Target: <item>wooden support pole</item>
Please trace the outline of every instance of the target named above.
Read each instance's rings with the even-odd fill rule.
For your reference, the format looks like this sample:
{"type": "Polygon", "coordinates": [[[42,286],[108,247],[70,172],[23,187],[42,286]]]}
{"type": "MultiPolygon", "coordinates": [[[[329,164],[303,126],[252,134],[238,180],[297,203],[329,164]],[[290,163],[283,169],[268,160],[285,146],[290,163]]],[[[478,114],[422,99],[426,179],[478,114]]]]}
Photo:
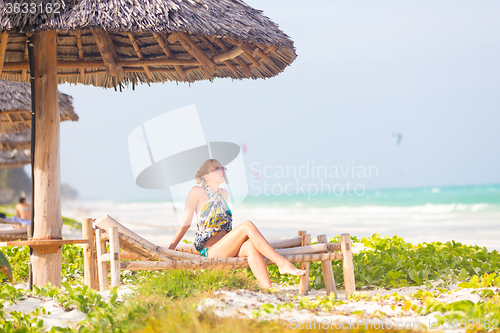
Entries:
{"type": "Polygon", "coordinates": [[[136,252],[142,255],[152,259],[166,261],[170,261],[172,260],[159,252],[157,246],[136,234],[127,228],[125,227],[108,215],[106,215],[96,220],[95,226],[106,230],[112,227],[117,227],[119,232],[120,241],[120,245],[122,249],[128,250],[127,247],[136,252]]]}
{"type": "MultiPolygon", "coordinates": [[[[325,283],[326,293],[329,296],[332,291],[335,295],[336,300],[338,297],[334,278],[332,265],[331,260],[322,260],[321,263],[323,274],[324,279],[325,283]]],[[[319,235],[317,238],[319,243],[328,243],[328,239],[326,235],[322,234],[324,235],[319,235]]]]}
{"type": "Polygon", "coordinates": [[[320,253],[324,253],[328,251],[328,249],[327,244],[316,244],[312,245],[304,246],[290,248],[280,249],[276,249],[276,252],[283,256],[286,255],[299,254],[320,253]]]}
{"type": "Polygon", "coordinates": [[[301,246],[302,242],[302,237],[294,237],[292,238],[279,240],[269,241],[269,244],[275,249],[283,248],[296,247],[301,246]]]}
{"type": "MultiPolygon", "coordinates": [[[[28,40],[29,38],[30,37],[26,36],[25,46],[23,60],[26,61],[29,59],[28,48],[28,40]]],[[[26,82],[27,80],[27,70],[22,70],[21,73],[21,80],[22,82],[26,82]]]]}
{"type": "Polygon", "coordinates": [[[92,218],[84,218],[82,224],[82,238],[87,240],[89,242],[84,247],[84,283],[88,286],[93,289],[98,289],[98,282],[96,278],[96,269],[95,265],[96,261],[96,252],[94,246],[94,235],[92,225],[92,218]]]}
{"type": "MultiPolygon", "coordinates": [[[[123,251],[121,251],[119,252],[120,256],[120,260],[147,260],[147,258],[145,258],[142,256],[136,253],[134,253],[123,251]]],[[[104,262],[110,262],[112,259],[112,255],[111,253],[107,253],[100,256],[100,260],[104,262]]]]}
{"type": "MultiPolygon", "coordinates": [[[[121,60],[114,63],[119,66],[139,67],[161,65],[169,65],[176,66],[174,65],[196,66],[200,63],[195,59],[151,59],[147,60],[129,60],[125,61],[121,60]]],[[[57,64],[59,68],[69,69],[90,68],[106,68],[105,62],[98,60],[86,60],[84,61],[59,61],[57,64]]],[[[29,62],[24,61],[22,62],[9,62],[4,64],[4,70],[16,70],[29,69],[29,62]]],[[[15,73],[9,73],[9,75],[15,75],[15,73]]],[[[96,72],[91,72],[88,74],[93,74],[96,72]]]]}
{"type": "Polygon", "coordinates": [[[219,46],[222,50],[226,52],[229,51],[229,47],[225,44],[223,40],[219,38],[214,37],[213,36],[212,41],[219,46]]]}
{"type": "Polygon", "coordinates": [[[345,289],[345,295],[347,300],[350,294],[356,290],[355,286],[355,282],[353,262],[353,258],[351,242],[349,234],[341,234],[341,249],[343,256],[343,269],[345,289]]]}
{"type": "Polygon", "coordinates": [[[110,227],[108,230],[109,236],[110,250],[111,258],[110,262],[111,270],[111,287],[120,287],[120,261],[119,244],[118,227],[110,227]]]}
{"type": "Polygon", "coordinates": [[[101,260],[102,255],[106,254],[106,240],[101,240],[104,230],[97,227],[95,231],[96,239],[96,245],[97,259],[98,267],[97,265],[99,284],[99,291],[105,290],[109,288],[108,271],[108,264],[101,260]]]}
{"type": "MultiPolygon", "coordinates": [[[[309,280],[309,263],[300,263],[300,264],[299,268],[302,270],[306,270],[306,274],[300,277],[299,290],[299,294],[303,295],[307,295],[308,293],[310,281],[309,280]]],[[[311,241],[311,235],[307,235],[305,231],[300,231],[299,230],[298,235],[302,238],[301,243],[302,246],[306,246],[310,245],[311,241]]]]}
{"type": "Polygon", "coordinates": [[[176,34],[180,43],[192,57],[196,58],[206,71],[213,75],[215,74],[216,66],[212,61],[203,51],[186,33],[182,32],[175,33],[176,34]]]}
{"type": "Polygon", "coordinates": [[[92,236],[94,241],[93,245],[94,247],[94,252],[92,256],[92,260],[94,261],[94,272],[93,277],[95,282],[94,282],[96,286],[95,290],[99,290],[99,282],[98,267],[97,249],[97,245],[98,241],[96,237],[96,231],[92,223],[92,230],[91,228],[92,236]]]}
{"type": "MultiPolygon", "coordinates": [[[[200,40],[216,55],[219,55],[220,53],[206,37],[202,36],[199,36],[200,40]]],[[[224,64],[234,73],[236,78],[238,78],[238,73],[235,66],[232,64],[230,60],[223,60],[224,64]]]]}
{"type": "MultiPolygon", "coordinates": [[[[135,38],[132,33],[127,32],[127,34],[129,38],[133,45],[134,50],[135,50],[137,55],[140,60],[143,60],[144,58],[143,54],[142,53],[135,38]]],[[[150,80],[153,80],[153,76],[147,65],[143,66],[143,67],[146,73],[146,74],[150,80]]]]}
{"type": "Polygon", "coordinates": [[[265,54],[259,49],[257,49],[256,54],[260,56],[261,57],[261,61],[269,61],[269,57],[265,54]]]}
{"type": "Polygon", "coordinates": [[[169,258],[176,259],[194,259],[199,258],[199,255],[195,254],[191,254],[173,250],[171,250],[167,247],[163,247],[159,246],[156,249],[158,252],[163,254],[169,258]]]}
{"type": "Polygon", "coordinates": [[[0,72],[1,74],[4,66],[4,65],[6,50],[7,45],[8,41],[8,34],[7,32],[3,32],[1,36],[0,49],[0,72]]]}
{"type": "Polygon", "coordinates": [[[251,54],[247,52],[243,52],[243,54],[246,58],[252,62],[252,64],[258,68],[260,68],[260,64],[251,54]]]}
{"type": "MultiPolygon", "coordinates": [[[[181,67],[180,65],[192,66],[193,65],[199,65],[196,59],[152,59],[154,60],[134,61],[117,61],[117,64],[130,67],[122,67],[124,72],[137,72],[135,73],[145,72],[144,68],[137,68],[147,65],[151,66],[162,65],[167,65],[177,67],[181,67]]],[[[58,68],[65,68],[76,69],[89,67],[90,68],[104,68],[104,63],[100,61],[60,61],[58,64],[58,68]]],[[[243,70],[239,64],[238,66],[231,64],[229,60],[224,62],[224,65],[220,64],[216,65],[216,68],[220,69],[227,68],[234,72],[238,68],[243,70]]],[[[175,73],[176,69],[164,68],[155,68],[149,67],[150,72],[167,73],[175,73]]],[[[183,69],[184,73],[203,70],[207,73],[206,77],[210,79],[212,77],[203,67],[197,66],[183,69]]],[[[66,72],[64,73],[58,73],[58,77],[82,76],[80,72],[66,72]]],[[[88,75],[103,74],[108,73],[104,70],[94,70],[90,72],[86,71],[83,75],[88,75]]],[[[21,76],[22,74],[18,72],[10,72],[4,71],[1,75],[6,75],[21,76]]],[[[244,67],[249,70],[254,64],[248,65],[244,63],[244,67]]],[[[14,66],[20,66],[21,63],[24,68],[24,63],[17,62],[14,66]]],[[[14,63],[6,63],[5,66],[10,66],[14,63]]]]}
{"type": "Polygon", "coordinates": [[[264,52],[266,55],[270,53],[275,53],[277,51],[277,47],[275,45],[271,45],[267,47],[264,50],[264,52]]]}
{"type": "Polygon", "coordinates": [[[107,32],[101,29],[94,28],[90,27],[91,31],[96,41],[96,44],[98,48],[102,58],[108,75],[115,77],[119,80],[124,77],[124,72],[120,65],[116,63],[117,59],[117,55],[111,38],[107,32]]]}
{"type": "MultiPolygon", "coordinates": [[[[213,37],[213,41],[224,51],[226,52],[229,51],[229,47],[225,44],[223,40],[219,38],[213,37]]],[[[240,68],[241,68],[244,73],[245,71],[245,70],[241,65],[239,61],[238,64],[240,64],[240,68]]],[[[236,61],[236,58],[232,60],[236,61]]],[[[248,75],[247,73],[246,75],[248,75]]]]}
{"type": "Polygon", "coordinates": [[[247,42],[241,41],[239,41],[233,38],[230,38],[230,39],[233,44],[236,43],[242,47],[243,49],[254,57],[258,56],[257,55],[257,51],[260,50],[258,46],[253,45],[247,42]]]}
{"type": "Polygon", "coordinates": [[[250,70],[249,66],[245,63],[241,57],[237,57],[233,59],[235,60],[234,61],[240,65],[241,69],[242,70],[244,74],[248,76],[250,74],[250,70]]]}
{"type": "Polygon", "coordinates": [[[238,46],[237,46],[226,52],[221,54],[216,55],[211,59],[215,62],[222,62],[226,60],[230,60],[235,58],[244,52],[242,48],[238,46]]]}
{"type": "MultiPolygon", "coordinates": [[[[181,270],[208,269],[233,270],[248,267],[247,257],[235,257],[213,258],[208,258],[200,257],[200,259],[182,260],[175,260],[167,262],[157,261],[125,261],[120,263],[121,270],[164,270],[177,269],[181,270]]],[[[308,262],[330,260],[338,260],[342,259],[342,253],[315,253],[313,254],[287,255],[283,257],[292,263],[301,262],[308,262]]],[[[268,259],[264,262],[268,265],[275,265],[276,263],[268,259]]]]}
{"type": "MultiPolygon", "coordinates": [[[[60,195],[60,131],[59,127],[60,123],[58,90],[57,63],[57,31],[41,31],[33,35],[34,45],[35,83],[34,92],[36,121],[35,132],[36,130],[35,154],[33,163],[34,167],[34,207],[36,213],[34,219],[34,239],[44,240],[49,239],[62,239],[62,225],[60,195]]],[[[53,286],[61,287],[62,250],[59,248],[56,252],[44,254],[34,251],[31,259],[33,270],[33,285],[42,286],[50,282],[53,286]]]]}
{"type": "MultiPolygon", "coordinates": [[[[231,37],[228,37],[227,40],[236,47],[243,49],[243,54],[255,67],[260,68],[260,63],[256,60],[252,54],[254,53],[254,49],[250,43],[241,41],[231,37]]],[[[243,67],[239,61],[238,63],[243,67]]]]}
{"type": "MultiPolygon", "coordinates": [[[[14,125],[14,122],[11,116],[11,114],[7,114],[9,113],[6,114],[8,119],[10,123],[10,124],[14,125]]],[[[20,122],[22,121],[18,121],[16,122],[20,122]]]]}
{"type": "Polygon", "coordinates": [[[31,111],[25,110],[10,110],[6,111],[2,111],[1,115],[10,114],[20,114],[31,115],[31,111]]]}
{"type": "MultiPolygon", "coordinates": [[[[157,33],[153,33],[153,35],[167,57],[171,58],[174,56],[173,55],[163,37],[163,36],[157,33]]],[[[187,80],[187,76],[186,74],[180,65],[174,65],[174,68],[182,80],[187,80]]]]}
{"type": "MultiPolygon", "coordinates": [[[[83,47],[81,39],[81,33],[80,29],[76,29],[74,33],[77,39],[77,45],[79,56],[79,60],[82,61],[83,59],[83,47]]],[[[85,70],[85,68],[81,68],[79,69],[80,73],[80,79],[82,83],[84,82],[85,70]]]]}
{"type": "Polygon", "coordinates": [[[213,45],[205,36],[198,36],[199,39],[215,54],[213,55],[217,55],[221,53],[213,46],[213,45]]]}
{"type": "Polygon", "coordinates": [[[32,238],[34,239],[23,241],[17,241],[5,242],[3,246],[22,246],[51,247],[56,246],[54,247],[59,247],[65,244],[88,244],[87,240],[85,239],[36,239],[32,238]]]}

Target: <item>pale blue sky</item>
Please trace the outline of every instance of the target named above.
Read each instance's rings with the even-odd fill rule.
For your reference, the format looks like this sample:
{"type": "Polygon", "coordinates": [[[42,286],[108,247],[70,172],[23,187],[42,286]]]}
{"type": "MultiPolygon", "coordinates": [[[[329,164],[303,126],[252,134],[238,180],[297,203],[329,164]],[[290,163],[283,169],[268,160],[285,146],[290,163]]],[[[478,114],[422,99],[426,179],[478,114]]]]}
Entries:
{"type": "MultiPolygon", "coordinates": [[[[141,189],[135,185],[129,160],[127,143],[129,132],[154,116],[191,104],[196,105],[207,140],[245,143],[249,149],[244,158],[248,167],[253,161],[263,166],[301,166],[313,162],[317,166],[377,166],[379,176],[361,180],[366,188],[408,187],[500,183],[500,106],[500,19],[500,2],[488,0],[476,1],[312,1],[252,1],[247,4],[262,10],[294,40],[299,58],[281,74],[273,79],[234,81],[223,79],[192,84],[172,83],[145,85],[119,92],[95,87],[60,85],[59,90],[73,96],[80,122],[61,124],[61,180],[78,190],[81,198],[127,200],[165,198],[167,191],[141,189]],[[404,136],[399,146],[391,135],[396,131],[404,136]]],[[[268,182],[290,182],[290,179],[269,179],[268,182]]]]}

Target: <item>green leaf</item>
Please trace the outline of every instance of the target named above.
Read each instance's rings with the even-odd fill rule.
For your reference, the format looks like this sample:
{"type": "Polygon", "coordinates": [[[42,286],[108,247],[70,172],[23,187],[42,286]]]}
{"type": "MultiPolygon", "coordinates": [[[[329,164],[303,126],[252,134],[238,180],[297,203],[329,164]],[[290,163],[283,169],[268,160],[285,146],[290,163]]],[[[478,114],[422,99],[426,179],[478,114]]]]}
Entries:
{"type": "Polygon", "coordinates": [[[299,302],[299,306],[303,309],[308,309],[310,306],[310,302],[308,298],[307,297],[303,297],[299,302]]]}
{"type": "Polygon", "coordinates": [[[2,251],[0,251],[0,271],[6,275],[9,279],[11,283],[13,282],[13,278],[12,269],[8,260],[2,251]]]}
{"type": "Polygon", "coordinates": [[[273,305],[271,304],[263,304],[261,307],[265,312],[270,313],[274,311],[275,309],[273,305]]]}

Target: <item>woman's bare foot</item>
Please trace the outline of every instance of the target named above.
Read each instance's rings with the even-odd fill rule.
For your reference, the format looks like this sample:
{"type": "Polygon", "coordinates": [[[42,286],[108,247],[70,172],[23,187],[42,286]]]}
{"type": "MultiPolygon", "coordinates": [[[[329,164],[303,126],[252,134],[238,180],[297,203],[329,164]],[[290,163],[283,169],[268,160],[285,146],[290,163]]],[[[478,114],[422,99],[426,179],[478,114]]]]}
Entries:
{"type": "Polygon", "coordinates": [[[262,289],[267,290],[271,289],[272,288],[272,284],[271,284],[267,281],[259,281],[260,284],[262,289]]]}
{"type": "Polygon", "coordinates": [[[278,266],[278,267],[280,274],[287,274],[296,275],[300,276],[305,275],[306,271],[305,270],[301,270],[297,268],[293,264],[286,260],[285,260],[283,264],[280,266],[278,266]]]}

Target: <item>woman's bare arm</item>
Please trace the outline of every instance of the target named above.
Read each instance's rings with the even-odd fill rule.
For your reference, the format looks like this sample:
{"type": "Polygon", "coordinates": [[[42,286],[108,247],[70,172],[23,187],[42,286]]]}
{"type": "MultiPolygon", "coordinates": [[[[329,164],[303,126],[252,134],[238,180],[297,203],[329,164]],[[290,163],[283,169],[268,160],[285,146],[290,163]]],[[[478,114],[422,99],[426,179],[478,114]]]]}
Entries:
{"type": "Polygon", "coordinates": [[[228,191],[226,189],[222,188],[221,189],[221,194],[226,202],[228,201],[228,191]]]}
{"type": "Polygon", "coordinates": [[[187,231],[190,227],[191,226],[183,226],[179,228],[171,243],[169,247],[169,249],[174,250],[180,241],[184,236],[187,231]]]}
{"type": "Polygon", "coordinates": [[[175,249],[178,244],[182,239],[187,231],[190,227],[193,217],[199,198],[199,190],[197,187],[193,187],[188,195],[186,202],[184,213],[182,226],[178,230],[171,243],[168,249],[175,249]]]}

